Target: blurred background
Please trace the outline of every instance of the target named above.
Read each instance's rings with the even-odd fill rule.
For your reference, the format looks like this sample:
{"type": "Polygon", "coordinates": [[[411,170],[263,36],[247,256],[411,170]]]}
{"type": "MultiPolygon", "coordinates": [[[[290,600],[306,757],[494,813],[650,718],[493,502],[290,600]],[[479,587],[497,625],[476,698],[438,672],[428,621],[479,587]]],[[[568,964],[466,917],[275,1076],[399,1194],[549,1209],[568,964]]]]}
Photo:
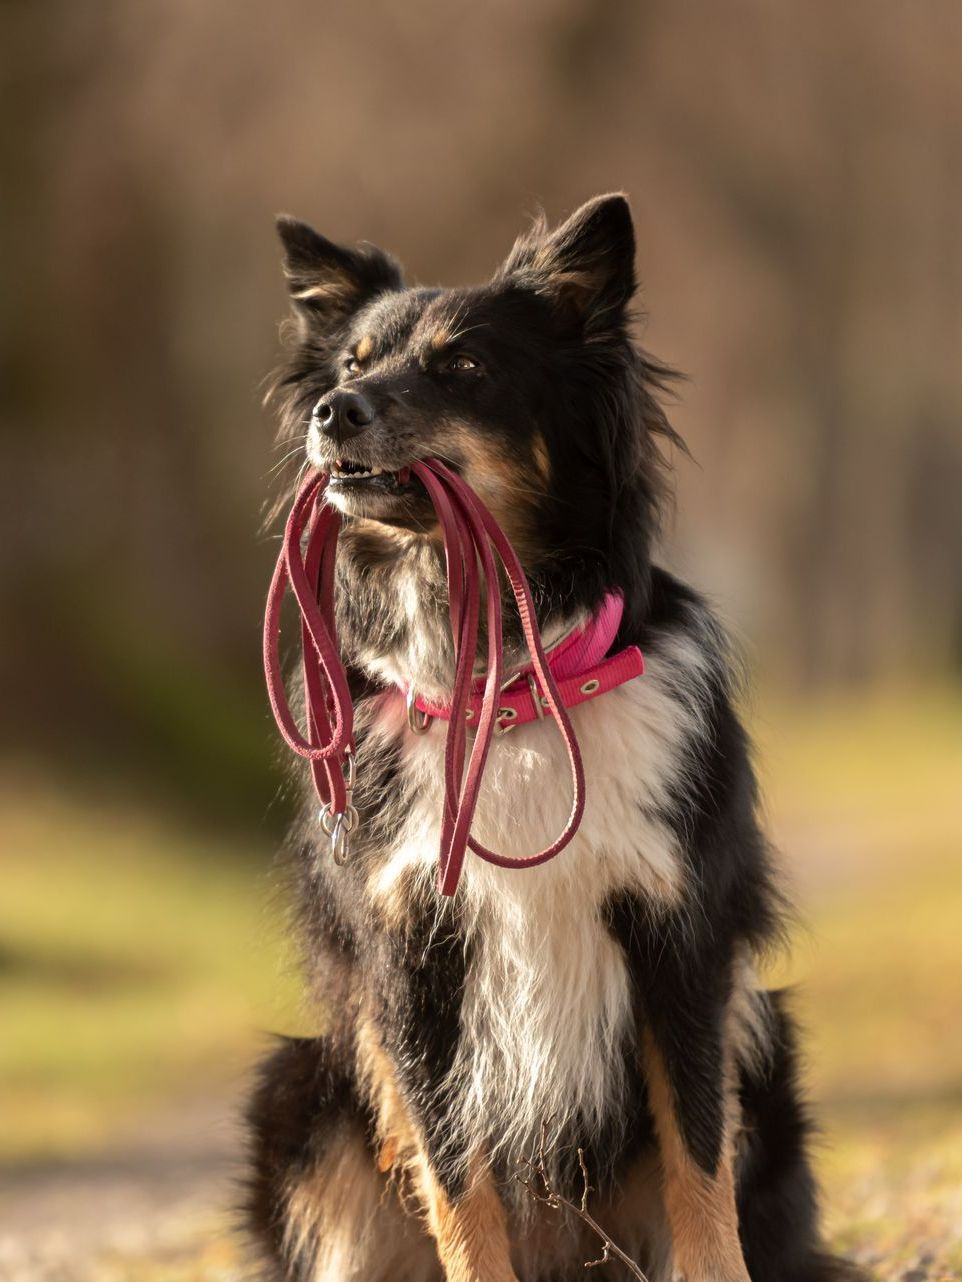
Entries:
{"type": "Polygon", "coordinates": [[[283,938],[283,903],[271,865],[287,813],[259,670],[258,622],[275,545],[260,523],[277,456],[260,398],[286,308],[272,215],[292,211],[334,239],[382,243],[423,283],[484,280],[539,205],[556,221],[593,193],[624,188],[636,214],[646,347],[691,375],[671,413],[695,459],[677,458],[677,509],[664,538],[664,558],[714,598],[748,655],[767,811],[800,912],[793,954],[773,966],[772,980],[798,982],[823,1137],[818,1151],[831,1238],[892,1279],[962,1277],[962,74],[962,7],[953,0],[727,0],[551,0],[386,4],[8,1],[2,8],[2,352],[0,578],[6,680],[0,748],[0,1108],[0,1277],[226,1280],[241,1266],[224,1226],[237,1162],[236,1104],[266,1031],[310,1028],[283,938]]]}

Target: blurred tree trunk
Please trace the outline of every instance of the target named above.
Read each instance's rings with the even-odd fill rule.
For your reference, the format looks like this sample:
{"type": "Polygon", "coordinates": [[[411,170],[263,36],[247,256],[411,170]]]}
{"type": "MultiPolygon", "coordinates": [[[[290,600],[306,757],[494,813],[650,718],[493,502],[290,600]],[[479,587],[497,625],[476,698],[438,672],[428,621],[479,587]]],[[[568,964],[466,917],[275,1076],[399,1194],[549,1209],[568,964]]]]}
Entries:
{"type": "Polygon", "coordinates": [[[724,601],[784,678],[807,689],[942,670],[962,662],[962,101],[962,6],[929,0],[915,6],[811,3],[540,0],[457,12],[437,0],[396,7],[247,6],[241,21],[225,0],[71,4],[3,6],[3,280],[4,384],[0,461],[12,493],[0,512],[0,604],[18,679],[6,709],[15,735],[44,737],[55,718],[81,747],[95,740],[188,757],[192,743],[210,760],[267,741],[257,669],[257,622],[272,549],[257,531],[272,456],[256,390],[272,359],[275,322],[285,307],[269,216],[282,207],[314,220],[337,239],[382,239],[418,272],[456,282],[484,277],[539,201],[558,217],[595,191],[621,186],[633,196],[639,230],[639,269],[657,295],[651,334],[660,353],[694,375],[689,402],[677,410],[708,477],[699,489],[682,463],[682,501],[670,554],[684,548],[685,571],[724,601]]]}

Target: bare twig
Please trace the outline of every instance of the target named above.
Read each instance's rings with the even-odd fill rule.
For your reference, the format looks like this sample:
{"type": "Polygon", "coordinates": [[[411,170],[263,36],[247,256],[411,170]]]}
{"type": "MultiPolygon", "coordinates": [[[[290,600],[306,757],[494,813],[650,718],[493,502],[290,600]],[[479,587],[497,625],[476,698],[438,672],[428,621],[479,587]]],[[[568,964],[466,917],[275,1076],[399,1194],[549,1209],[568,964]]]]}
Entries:
{"type": "Polygon", "coordinates": [[[609,1262],[614,1257],[621,1261],[633,1276],[641,1282],[649,1281],[637,1263],[612,1241],[608,1234],[589,1213],[587,1208],[589,1195],[592,1191],[589,1181],[588,1172],[582,1147],[577,1150],[579,1165],[582,1177],[582,1191],[579,1203],[575,1203],[564,1197],[554,1188],[548,1173],[546,1152],[548,1121],[542,1122],[537,1162],[525,1158],[523,1164],[529,1173],[527,1178],[519,1173],[516,1177],[534,1199],[553,1210],[568,1210],[590,1228],[602,1242],[602,1252],[601,1257],[585,1262],[585,1268],[590,1269],[609,1262]]]}

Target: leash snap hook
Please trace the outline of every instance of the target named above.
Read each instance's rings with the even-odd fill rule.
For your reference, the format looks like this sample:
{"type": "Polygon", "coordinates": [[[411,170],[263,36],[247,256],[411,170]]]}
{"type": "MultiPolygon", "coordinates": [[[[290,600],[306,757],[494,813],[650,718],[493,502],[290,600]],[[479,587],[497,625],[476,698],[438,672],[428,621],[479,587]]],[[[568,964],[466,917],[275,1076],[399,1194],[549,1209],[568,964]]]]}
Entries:
{"type": "Polygon", "coordinates": [[[353,805],[349,804],[345,811],[339,813],[335,816],[331,834],[331,847],[333,860],[336,865],[341,866],[346,864],[350,855],[350,835],[356,827],[358,822],[358,812],[353,805]]]}
{"type": "Polygon", "coordinates": [[[338,812],[331,811],[330,804],[323,807],[320,813],[321,828],[331,840],[331,847],[333,859],[336,865],[342,866],[348,861],[350,854],[350,835],[358,826],[359,814],[352,802],[352,795],[356,780],[356,759],[352,748],[348,747],[345,752],[344,771],[345,779],[346,807],[344,811],[338,812]]]}
{"type": "Polygon", "coordinates": [[[358,810],[349,802],[346,808],[343,812],[332,812],[326,808],[321,813],[321,825],[325,834],[331,839],[331,850],[334,863],[339,866],[346,864],[350,855],[350,834],[356,829],[359,819],[358,810]]]}

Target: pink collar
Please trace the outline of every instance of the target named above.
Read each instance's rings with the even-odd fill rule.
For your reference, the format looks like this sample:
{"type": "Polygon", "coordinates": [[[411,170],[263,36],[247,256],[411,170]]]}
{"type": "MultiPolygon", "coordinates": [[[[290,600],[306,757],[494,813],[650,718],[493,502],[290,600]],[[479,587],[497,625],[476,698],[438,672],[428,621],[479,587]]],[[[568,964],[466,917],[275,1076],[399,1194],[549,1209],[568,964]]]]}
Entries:
{"type": "MultiPolygon", "coordinates": [[[[546,654],[548,667],[555,681],[564,706],[568,708],[597,697],[644,673],[644,658],[637,647],[630,646],[609,657],[605,657],[618,631],[623,613],[623,602],[620,594],[608,593],[597,611],[581,626],[566,636],[546,654]]],[[[533,665],[529,664],[514,673],[502,686],[496,720],[497,733],[503,734],[520,725],[544,718],[549,701],[538,683],[533,665]]],[[[433,718],[450,720],[451,705],[436,703],[410,689],[407,694],[410,725],[415,732],[424,733],[433,718]]],[[[465,711],[467,723],[476,722],[480,714],[484,693],[485,677],[474,680],[465,711]]]]}

